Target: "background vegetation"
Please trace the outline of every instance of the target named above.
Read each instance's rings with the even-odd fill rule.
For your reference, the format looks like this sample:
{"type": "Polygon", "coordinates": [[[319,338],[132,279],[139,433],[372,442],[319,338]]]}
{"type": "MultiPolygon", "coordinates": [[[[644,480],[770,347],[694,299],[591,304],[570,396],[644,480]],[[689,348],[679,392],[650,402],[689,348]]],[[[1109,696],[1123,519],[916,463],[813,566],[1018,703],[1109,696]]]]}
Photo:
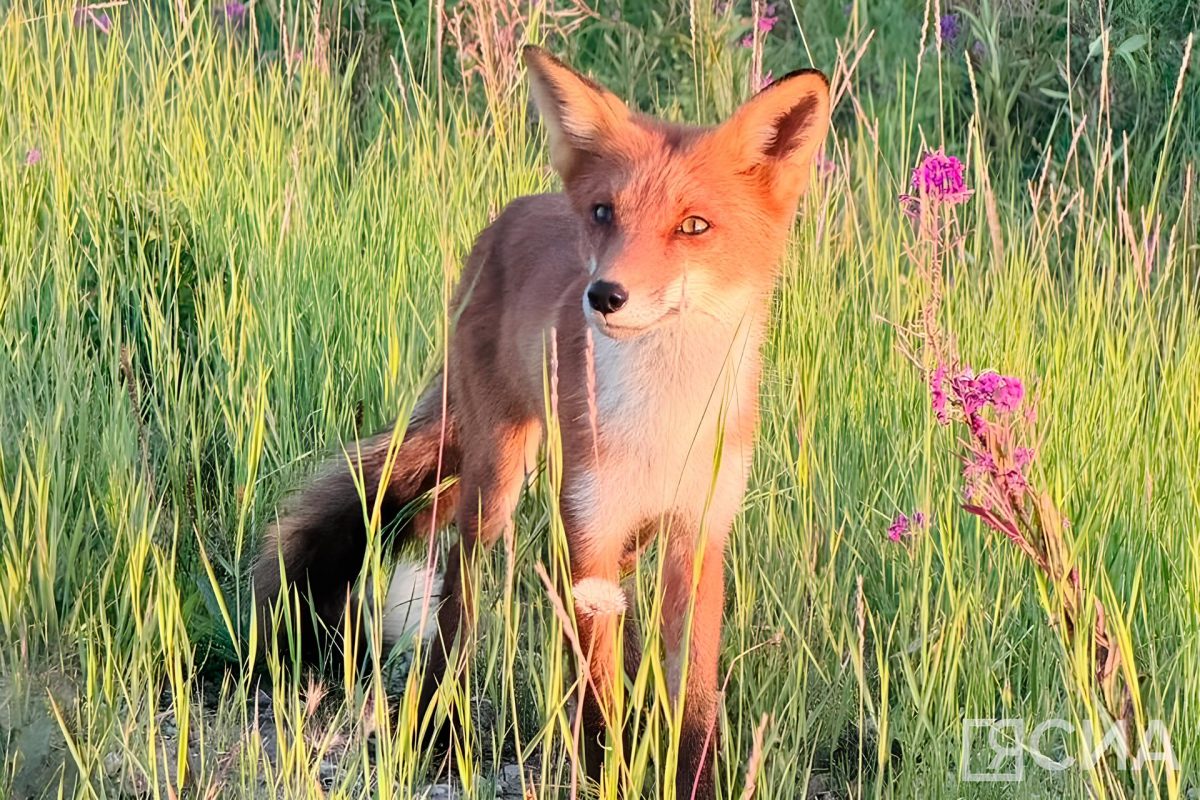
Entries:
{"type": "MultiPolygon", "coordinates": [[[[317,2],[44,4],[19,0],[0,9],[0,740],[5,755],[0,796],[409,797],[436,783],[474,797],[567,795],[573,662],[536,565],[562,561],[551,479],[522,503],[516,546],[482,566],[480,651],[456,701],[472,711],[466,739],[444,755],[411,751],[412,709],[386,712],[388,676],[403,681],[404,653],[372,672],[331,664],[332,682],[290,674],[248,650],[247,557],[283,494],[339,443],[400,418],[443,353],[446,296],[474,234],[513,196],[554,187],[515,56],[524,41],[543,42],[644,110],[686,120],[716,121],[771,73],[816,65],[834,78],[836,121],[778,290],[753,484],[727,560],[723,796],[737,796],[754,773],[758,797],[1193,797],[1200,788],[1200,218],[1200,78],[1190,43],[1200,12],[1190,0],[984,0],[924,6],[911,0],[785,3],[569,0],[517,5],[494,0],[317,2]],[[914,232],[896,200],[923,150],[940,147],[964,159],[975,195],[959,214],[965,235],[951,263],[941,321],[967,362],[1023,377],[1036,396],[1039,440],[1036,476],[1071,520],[1072,558],[1130,658],[1133,727],[1163,719],[1181,768],[1029,770],[1023,784],[961,783],[963,718],[1105,720],[1090,686],[1088,653],[1063,650],[1045,583],[1010,544],[963,511],[955,432],[936,425],[923,373],[901,353],[897,329],[915,319],[922,300],[908,255],[914,232]],[[924,511],[930,528],[898,545],[884,533],[894,515],[924,511]]],[[[609,764],[601,796],[670,796],[675,740],[659,662],[651,657],[630,692],[630,711],[650,723],[630,754],[609,764]]],[[[1042,749],[1081,756],[1088,743],[1056,732],[1042,749]]]]}

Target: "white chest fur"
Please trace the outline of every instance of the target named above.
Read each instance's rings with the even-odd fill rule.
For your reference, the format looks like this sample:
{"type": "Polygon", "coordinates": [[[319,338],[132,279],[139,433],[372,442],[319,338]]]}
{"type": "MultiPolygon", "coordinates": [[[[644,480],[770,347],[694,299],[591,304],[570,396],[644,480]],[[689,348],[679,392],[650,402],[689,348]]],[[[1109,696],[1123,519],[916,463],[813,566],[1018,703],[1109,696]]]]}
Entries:
{"type": "Polygon", "coordinates": [[[760,329],[752,322],[724,329],[704,318],[674,325],[626,342],[596,335],[595,359],[600,458],[596,468],[588,471],[574,487],[567,487],[570,503],[604,527],[625,528],[670,512],[694,516],[715,504],[721,514],[731,517],[740,501],[753,442],[742,432],[752,428],[756,406],[760,329]]]}

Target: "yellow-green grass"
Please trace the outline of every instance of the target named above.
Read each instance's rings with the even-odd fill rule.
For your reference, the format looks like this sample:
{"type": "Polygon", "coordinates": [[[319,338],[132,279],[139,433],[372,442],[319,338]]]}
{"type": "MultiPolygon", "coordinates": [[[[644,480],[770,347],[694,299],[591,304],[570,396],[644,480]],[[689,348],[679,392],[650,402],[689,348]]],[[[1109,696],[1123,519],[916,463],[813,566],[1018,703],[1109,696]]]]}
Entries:
{"type": "MultiPolygon", "coordinates": [[[[515,543],[479,566],[480,647],[451,702],[477,710],[457,747],[439,761],[410,744],[420,722],[410,704],[388,717],[385,672],[334,664],[321,687],[249,649],[247,561],[279,501],[327,452],[400,419],[443,356],[446,297],[473,237],[510,198],[556,186],[521,89],[493,97],[490,112],[452,83],[419,84],[420,67],[400,60],[378,92],[370,134],[351,122],[365,112],[345,61],[322,70],[311,29],[295,33],[308,55],[289,67],[195,8],[187,19],[117,8],[112,34],[73,25],[71,8],[24,4],[0,13],[0,558],[0,795],[116,797],[141,785],[160,796],[272,796],[406,797],[431,782],[457,781],[470,796],[490,797],[501,765],[523,762],[533,797],[567,797],[575,773],[568,758],[575,663],[537,564],[563,588],[563,542],[554,500],[556,460],[520,508],[515,543]]],[[[896,326],[912,322],[923,298],[905,251],[913,235],[896,202],[922,146],[941,146],[939,129],[917,129],[912,105],[938,101],[939,70],[889,75],[900,101],[878,102],[851,77],[823,170],[804,204],[776,299],[753,481],[726,560],[722,796],[741,793],[756,729],[767,714],[757,771],[758,798],[802,797],[812,774],[841,797],[1185,796],[1200,783],[1200,320],[1195,173],[1158,151],[1176,140],[1185,102],[1127,146],[1096,120],[1028,184],[972,123],[953,142],[977,193],[962,213],[967,234],[951,268],[942,321],[967,363],[1021,376],[1036,390],[1040,445],[1034,474],[1070,519],[1077,566],[1136,665],[1134,719],[1164,721],[1180,769],[1027,771],[1023,784],[961,782],[963,718],[1102,720],[1085,651],[1064,654],[1039,574],[1010,544],[962,511],[955,432],[936,425],[922,374],[899,350],[896,326]],[[1130,239],[1144,238],[1138,208],[1122,223],[1125,174],[1162,227],[1147,284],[1130,239]],[[884,534],[897,511],[926,511],[931,530],[902,546],[884,534]]],[[[675,739],[663,665],[649,634],[649,654],[624,706],[644,726],[629,752],[609,758],[601,797],[670,796],[675,739]]],[[[726,112],[746,91],[745,54],[723,45],[702,9],[680,38],[692,46],[699,91],[662,104],[670,114],[726,112]]],[[[1082,755],[1081,739],[1050,734],[1048,750],[1082,755]]],[[[653,631],[654,591],[631,616],[653,631]]],[[[641,582],[654,589],[653,554],[641,582]]]]}

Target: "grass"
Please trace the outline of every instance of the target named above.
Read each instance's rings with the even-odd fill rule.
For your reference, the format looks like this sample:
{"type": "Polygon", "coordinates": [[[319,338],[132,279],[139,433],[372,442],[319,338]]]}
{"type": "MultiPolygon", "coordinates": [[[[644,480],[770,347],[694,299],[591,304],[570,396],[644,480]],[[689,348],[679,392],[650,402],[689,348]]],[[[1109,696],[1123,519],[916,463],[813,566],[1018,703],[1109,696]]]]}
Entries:
{"type": "MultiPolygon", "coordinates": [[[[469,796],[492,797],[504,764],[523,763],[535,798],[567,795],[573,662],[537,564],[561,585],[562,538],[554,504],[555,464],[520,508],[515,545],[480,566],[480,650],[455,702],[475,709],[466,739],[443,761],[410,749],[413,708],[388,721],[385,671],[333,666],[340,679],[317,684],[249,654],[247,564],[259,531],[320,455],[403,414],[441,358],[447,294],[474,234],[512,197],[555,186],[521,87],[486,93],[422,66],[433,32],[406,30],[412,55],[389,65],[334,39],[323,70],[316,28],[293,8],[282,24],[306,55],[290,62],[261,29],[227,31],[201,6],[187,17],[115,7],[113,33],[72,25],[71,7],[18,3],[0,15],[0,696],[1,796],[409,796],[433,781],[458,780],[469,796]]],[[[723,796],[741,793],[749,761],[757,761],[757,798],[796,798],[814,777],[836,797],[1194,797],[1200,778],[1200,322],[1195,71],[1172,93],[1183,55],[1174,50],[1162,112],[1121,130],[1073,84],[1058,105],[1040,156],[994,107],[1001,66],[918,53],[919,30],[898,2],[838,23],[834,5],[802,8],[804,25],[767,43],[772,67],[804,66],[803,48],[844,87],[824,173],[807,198],[777,296],[753,481],[727,557],[723,796]],[[1040,441],[1036,476],[1071,520],[1073,559],[1133,655],[1136,720],[1163,720],[1180,768],[1028,770],[1023,784],[960,782],[963,718],[1103,720],[1084,651],[1065,652],[1052,623],[1055,599],[1015,549],[960,508],[956,437],[932,417],[923,375],[899,352],[896,326],[916,319],[922,296],[906,253],[913,234],[895,202],[922,147],[944,144],[970,163],[964,240],[951,268],[942,319],[966,362],[1022,376],[1037,389],[1040,441]],[[919,508],[933,519],[929,533],[898,547],[883,534],[895,513],[919,508]],[[1142,211],[1160,230],[1146,281],[1142,211]],[[845,69],[874,24],[905,19],[875,33],[857,70],[845,69]]],[[[746,93],[748,56],[735,46],[737,21],[701,8],[633,4],[623,23],[588,18],[561,49],[622,87],[608,53],[623,24],[639,30],[623,54],[657,68],[624,76],[641,104],[675,116],[716,118],[746,93]],[[654,56],[658,41],[674,42],[670,58],[654,56]]],[[[669,796],[674,737],[660,660],[649,658],[626,704],[649,725],[622,763],[610,762],[601,796],[669,796]]],[[[1042,749],[1081,756],[1086,743],[1052,730],[1042,749]]]]}

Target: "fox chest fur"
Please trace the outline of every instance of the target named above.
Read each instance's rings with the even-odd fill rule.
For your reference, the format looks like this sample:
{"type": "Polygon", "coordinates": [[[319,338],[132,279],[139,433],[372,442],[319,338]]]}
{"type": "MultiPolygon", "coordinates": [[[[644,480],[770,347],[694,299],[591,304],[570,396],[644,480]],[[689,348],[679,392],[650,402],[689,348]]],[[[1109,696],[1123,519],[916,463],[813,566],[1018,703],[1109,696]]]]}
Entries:
{"type": "Polygon", "coordinates": [[[583,452],[573,454],[566,489],[566,502],[589,522],[598,535],[624,536],[628,531],[663,520],[684,517],[690,522],[702,522],[707,513],[724,520],[737,512],[750,462],[757,408],[759,326],[752,320],[730,325],[699,318],[681,323],[681,327],[631,341],[620,341],[594,336],[595,384],[590,410],[597,417],[592,443],[582,443],[583,452]]]}

